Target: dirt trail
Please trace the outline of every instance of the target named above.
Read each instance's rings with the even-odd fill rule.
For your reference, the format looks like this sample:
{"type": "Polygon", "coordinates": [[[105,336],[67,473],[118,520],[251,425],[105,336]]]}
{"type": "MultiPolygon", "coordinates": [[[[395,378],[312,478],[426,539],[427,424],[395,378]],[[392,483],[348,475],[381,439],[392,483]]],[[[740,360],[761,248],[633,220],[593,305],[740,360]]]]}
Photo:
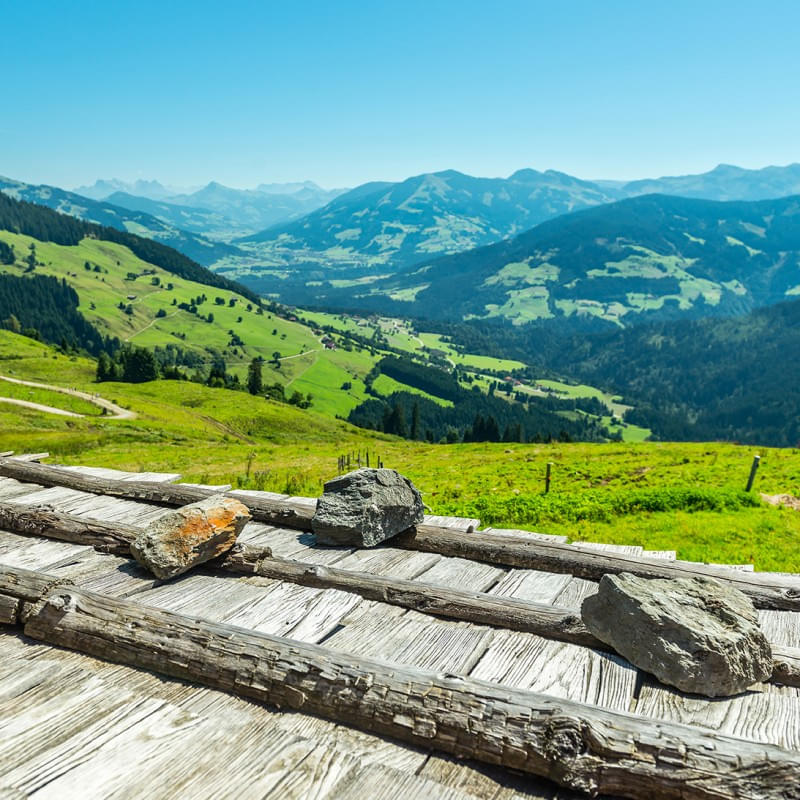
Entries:
{"type": "Polygon", "coordinates": [[[14,398],[10,398],[0,397],[0,403],[7,403],[48,413],[71,417],[82,417],[85,415],[37,403],[14,398]]]}
{"type": "MultiPolygon", "coordinates": [[[[96,395],[74,389],[70,389],[54,385],[18,379],[0,375],[0,380],[29,387],[49,390],[77,397],[104,409],[108,412],[102,419],[136,419],[136,414],[96,395]]],[[[31,402],[9,398],[0,397],[0,401],[11,403],[51,413],[74,417],[85,417],[85,415],[31,402]]]]}

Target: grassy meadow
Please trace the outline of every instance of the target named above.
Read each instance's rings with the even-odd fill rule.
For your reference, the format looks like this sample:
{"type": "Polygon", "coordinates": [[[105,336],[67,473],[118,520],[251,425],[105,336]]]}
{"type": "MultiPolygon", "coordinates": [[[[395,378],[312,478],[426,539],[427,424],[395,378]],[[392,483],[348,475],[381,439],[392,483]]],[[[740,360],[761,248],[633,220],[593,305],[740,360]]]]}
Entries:
{"type": "MultiPolygon", "coordinates": [[[[680,558],[721,563],[754,563],[757,570],[800,571],[800,513],[761,504],[757,492],[800,494],[800,451],[787,449],[760,449],[720,443],[498,444],[428,445],[362,430],[329,416],[235,392],[186,382],[160,381],[145,384],[93,383],[95,364],[88,359],[63,355],[44,345],[7,332],[0,332],[0,374],[93,391],[138,413],[134,420],[108,420],[96,415],[80,419],[59,417],[0,403],[0,451],[51,451],[53,462],[102,466],[133,470],[176,471],[187,481],[229,483],[238,486],[306,495],[320,494],[323,482],[335,475],[338,454],[368,450],[415,481],[433,512],[478,517],[487,525],[564,534],[575,540],[641,545],[649,549],[676,549],[680,558]],[[755,492],[747,495],[743,490],[754,453],[762,456],[755,492]],[[543,495],[546,463],[553,462],[551,494],[543,495]]],[[[48,404],[65,407],[66,397],[50,392],[48,404]]]]}

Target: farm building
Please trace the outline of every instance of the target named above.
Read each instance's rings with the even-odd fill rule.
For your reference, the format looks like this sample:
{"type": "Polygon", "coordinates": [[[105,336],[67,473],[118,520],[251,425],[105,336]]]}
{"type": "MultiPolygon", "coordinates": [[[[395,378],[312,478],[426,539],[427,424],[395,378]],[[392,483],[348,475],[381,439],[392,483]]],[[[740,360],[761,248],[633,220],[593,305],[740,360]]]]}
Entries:
{"type": "Polygon", "coordinates": [[[49,465],[0,457],[0,702],[0,798],[312,798],[476,800],[603,797],[800,797],[800,577],[677,562],[674,553],[592,544],[568,544],[558,536],[479,528],[478,520],[432,517],[388,545],[367,549],[317,547],[307,528],[315,499],[175,483],[180,476],[49,465]],[[751,595],[776,657],[773,679],[741,695],[713,700],[683,694],[660,684],[587,636],[577,613],[583,598],[595,592],[597,574],[623,570],[645,574],[715,574],[751,595]],[[179,505],[217,491],[230,492],[252,509],[237,552],[168,581],[158,581],[128,556],[130,533],[179,505]]]}

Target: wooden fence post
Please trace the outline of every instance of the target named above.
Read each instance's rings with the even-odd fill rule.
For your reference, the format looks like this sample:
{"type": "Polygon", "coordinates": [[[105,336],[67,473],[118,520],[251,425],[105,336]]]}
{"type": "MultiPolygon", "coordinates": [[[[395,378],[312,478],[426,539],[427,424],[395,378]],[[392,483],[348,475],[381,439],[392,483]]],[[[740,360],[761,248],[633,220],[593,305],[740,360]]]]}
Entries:
{"type": "Polygon", "coordinates": [[[551,481],[551,474],[552,462],[548,462],[546,466],[545,487],[545,494],[549,493],[550,489],[551,481]]]}
{"type": "Polygon", "coordinates": [[[760,460],[760,455],[755,455],[754,457],[746,487],[746,492],[750,492],[752,489],[755,477],[759,466],[760,460]]]}

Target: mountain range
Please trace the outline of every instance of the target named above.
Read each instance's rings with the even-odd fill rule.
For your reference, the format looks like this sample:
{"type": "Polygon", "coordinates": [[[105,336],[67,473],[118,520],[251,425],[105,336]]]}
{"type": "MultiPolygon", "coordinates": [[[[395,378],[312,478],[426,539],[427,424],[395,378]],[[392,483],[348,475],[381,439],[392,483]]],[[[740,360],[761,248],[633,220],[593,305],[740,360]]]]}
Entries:
{"type": "Polygon", "coordinates": [[[206,267],[226,257],[240,254],[235,247],[180,228],[144,211],[131,210],[107,203],[98,201],[55,187],[44,185],[33,185],[0,176],[0,192],[15,199],[38,204],[80,219],[142,236],[170,246],[206,267]]]}
{"type": "Polygon", "coordinates": [[[619,326],[651,318],[694,317],[741,313],[800,294],[800,196],[759,201],[720,202],[660,195],[644,195],[557,217],[517,236],[486,247],[423,261],[391,275],[344,285],[334,280],[294,286],[302,303],[362,309],[436,319],[504,318],[517,323],[556,318],[592,318],[619,326]]]}
{"type": "Polygon", "coordinates": [[[312,181],[262,184],[254,189],[235,189],[213,181],[198,190],[182,191],[168,188],[157,181],[137,181],[132,183],[111,179],[97,181],[91,186],[80,187],[74,192],[93,199],[102,200],[127,209],[149,213],[168,223],[212,238],[224,240],[253,233],[262,229],[300,217],[326,204],[345,190],[338,189],[324,190],[312,181]]]}
{"type": "Polygon", "coordinates": [[[195,191],[176,194],[157,181],[100,181],[83,191],[110,192],[103,203],[50,187],[35,187],[6,179],[0,190],[87,219],[155,238],[261,292],[291,303],[385,310],[405,315],[455,319],[501,317],[518,323],[545,318],[597,319],[618,324],[655,317],[696,316],[734,313],[783,299],[800,281],[793,281],[793,243],[786,256],[773,246],[777,228],[764,224],[764,213],[745,204],[800,194],[800,164],[752,170],[723,164],[706,173],[635,181],[585,181],[557,171],[518,170],[507,178],[478,178],[451,170],[415,176],[400,182],[371,182],[349,190],[324,190],[312,182],[259,185],[255,190],[232,189],[214,181],[195,191]],[[725,210],[684,204],[691,200],[732,202],[725,210]],[[668,208],[666,196],[685,198],[668,208]],[[646,200],[657,192],[663,199],[646,200]]]}
{"type": "MultiPolygon", "coordinates": [[[[704,174],[631,181],[586,181],[555,171],[519,170],[507,178],[478,178],[451,170],[415,176],[399,183],[379,182],[365,184],[342,194],[324,206],[295,221],[278,224],[253,235],[233,241],[251,256],[237,267],[235,258],[223,265],[230,273],[290,302],[305,302],[321,294],[312,288],[331,280],[336,288],[358,287],[373,281],[386,279],[413,265],[424,266],[439,256],[466,252],[518,235],[542,222],[588,208],[653,193],[701,199],[754,201],[800,194],[800,164],[751,170],[723,164],[704,174]]],[[[400,282],[399,289],[412,289],[422,281],[407,287],[400,282]]]]}
{"type": "Polygon", "coordinates": [[[321,208],[296,221],[277,225],[240,241],[255,246],[258,253],[269,257],[276,263],[288,265],[314,263],[324,267],[355,268],[400,267],[415,263],[431,255],[461,251],[491,243],[523,231],[544,220],[579,209],[613,200],[613,195],[591,183],[551,170],[544,172],[524,168],[506,179],[474,177],[452,170],[415,176],[399,183],[369,183],[343,194],[321,208]]]}

